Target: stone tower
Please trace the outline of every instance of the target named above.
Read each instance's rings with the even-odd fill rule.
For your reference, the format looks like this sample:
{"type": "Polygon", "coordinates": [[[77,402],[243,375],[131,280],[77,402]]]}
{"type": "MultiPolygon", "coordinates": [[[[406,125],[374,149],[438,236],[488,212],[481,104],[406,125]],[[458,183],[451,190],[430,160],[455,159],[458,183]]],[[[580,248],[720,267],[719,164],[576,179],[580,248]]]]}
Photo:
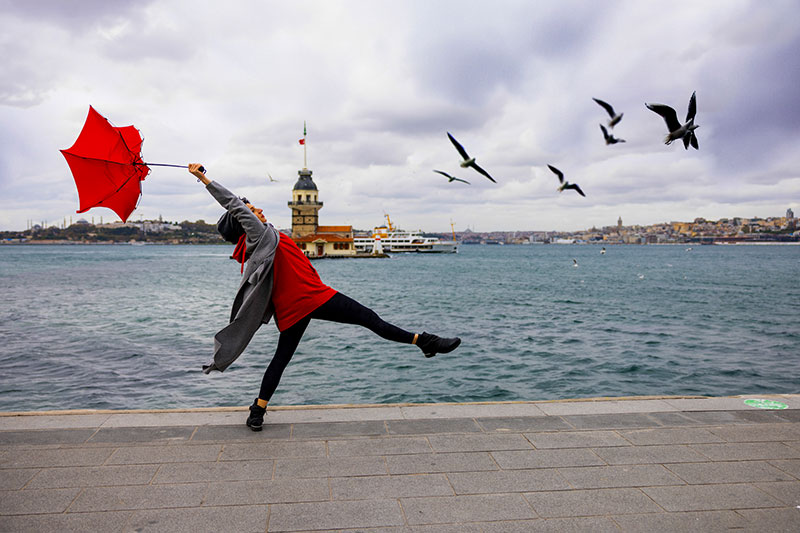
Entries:
{"type": "Polygon", "coordinates": [[[294,239],[307,235],[316,233],[318,226],[318,211],[323,206],[322,202],[318,201],[318,191],[316,186],[312,179],[312,171],[306,168],[298,171],[299,178],[293,188],[292,201],[287,203],[292,212],[292,232],[291,237],[294,239]]]}

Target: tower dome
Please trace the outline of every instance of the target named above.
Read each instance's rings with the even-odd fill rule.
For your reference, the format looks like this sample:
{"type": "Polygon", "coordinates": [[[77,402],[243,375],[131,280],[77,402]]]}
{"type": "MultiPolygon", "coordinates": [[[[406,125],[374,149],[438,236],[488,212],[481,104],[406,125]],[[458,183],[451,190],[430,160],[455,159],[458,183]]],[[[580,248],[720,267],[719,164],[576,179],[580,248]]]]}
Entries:
{"type": "Polygon", "coordinates": [[[317,191],[317,186],[313,181],[311,177],[312,171],[307,169],[303,169],[298,171],[299,177],[292,190],[310,190],[317,191]]]}

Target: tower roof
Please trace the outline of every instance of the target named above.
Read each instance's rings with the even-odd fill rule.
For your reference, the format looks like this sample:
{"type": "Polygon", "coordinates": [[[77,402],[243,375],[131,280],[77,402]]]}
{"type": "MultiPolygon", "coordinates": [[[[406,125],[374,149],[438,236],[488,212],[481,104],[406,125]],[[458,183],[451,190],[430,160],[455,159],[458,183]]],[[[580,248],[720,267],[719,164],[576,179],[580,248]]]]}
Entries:
{"type": "Polygon", "coordinates": [[[298,171],[299,177],[292,190],[312,190],[317,191],[317,186],[313,181],[311,177],[312,171],[307,169],[303,169],[298,171]]]}

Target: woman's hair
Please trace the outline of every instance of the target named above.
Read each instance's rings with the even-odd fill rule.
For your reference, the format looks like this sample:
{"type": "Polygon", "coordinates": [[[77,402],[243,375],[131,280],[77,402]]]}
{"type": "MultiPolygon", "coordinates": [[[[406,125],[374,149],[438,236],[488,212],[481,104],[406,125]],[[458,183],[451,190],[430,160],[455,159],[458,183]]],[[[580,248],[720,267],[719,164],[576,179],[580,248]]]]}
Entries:
{"type": "MultiPolygon", "coordinates": [[[[241,236],[245,233],[244,229],[237,219],[229,212],[225,212],[220,218],[217,223],[217,229],[221,236],[227,241],[233,244],[237,244],[241,236]]],[[[250,202],[244,197],[239,198],[246,204],[250,202]]]]}

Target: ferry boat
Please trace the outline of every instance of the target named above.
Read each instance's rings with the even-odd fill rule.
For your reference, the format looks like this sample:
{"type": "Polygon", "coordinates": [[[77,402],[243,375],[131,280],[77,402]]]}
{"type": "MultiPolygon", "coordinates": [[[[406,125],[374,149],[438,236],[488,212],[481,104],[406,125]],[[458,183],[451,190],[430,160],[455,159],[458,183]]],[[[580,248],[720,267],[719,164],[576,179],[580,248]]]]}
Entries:
{"type": "Polygon", "coordinates": [[[394,226],[387,213],[386,217],[386,224],[374,228],[371,236],[354,236],[354,245],[357,253],[404,253],[408,252],[431,253],[457,253],[458,244],[453,233],[453,241],[443,241],[438,238],[424,236],[421,231],[408,231],[399,229],[394,226]]]}

